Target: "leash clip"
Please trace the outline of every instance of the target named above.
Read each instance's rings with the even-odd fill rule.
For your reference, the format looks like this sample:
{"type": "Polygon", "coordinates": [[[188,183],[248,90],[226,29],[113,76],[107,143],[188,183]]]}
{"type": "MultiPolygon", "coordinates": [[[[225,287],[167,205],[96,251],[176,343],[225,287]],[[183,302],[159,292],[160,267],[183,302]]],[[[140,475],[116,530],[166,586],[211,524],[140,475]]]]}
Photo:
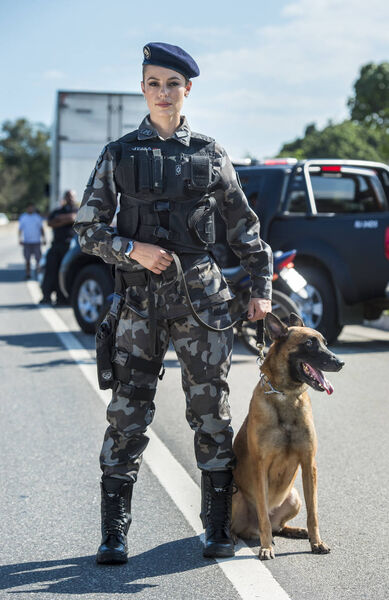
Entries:
{"type": "Polygon", "coordinates": [[[258,358],[257,356],[256,362],[260,371],[261,371],[262,366],[265,359],[264,352],[264,348],[261,344],[257,344],[258,354],[259,352],[258,358]]]}

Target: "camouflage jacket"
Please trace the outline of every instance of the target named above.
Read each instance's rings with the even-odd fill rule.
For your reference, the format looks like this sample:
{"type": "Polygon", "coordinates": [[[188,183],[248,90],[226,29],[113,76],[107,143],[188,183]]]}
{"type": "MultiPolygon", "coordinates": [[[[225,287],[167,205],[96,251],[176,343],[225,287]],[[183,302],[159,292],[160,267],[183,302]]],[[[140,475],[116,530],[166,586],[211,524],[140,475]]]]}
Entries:
{"type": "MultiPolygon", "coordinates": [[[[145,270],[138,263],[125,255],[129,239],[137,239],[136,234],[129,236],[119,235],[117,229],[111,225],[117,209],[119,193],[129,193],[123,186],[123,179],[118,176],[123,146],[134,154],[143,150],[152,150],[151,145],[159,147],[165,157],[174,155],[176,162],[183,161],[199,149],[202,154],[209,152],[213,176],[210,190],[217,203],[217,207],[226,225],[228,243],[250,275],[252,284],[252,297],[271,299],[272,257],[270,247],[260,239],[260,227],[258,218],[249,206],[231,162],[224,149],[210,138],[191,131],[184,116],[180,126],[171,138],[162,140],[146,116],[137,130],[104,147],[90,176],[76,220],[74,228],[78,234],[81,247],[84,252],[100,256],[105,262],[114,264],[127,271],[145,270]],[[212,153],[207,149],[212,147],[212,153]]],[[[192,301],[197,310],[234,297],[212,256],[181,256],[192,301]]],[[[173,282],[162,286],[163,291],[156,300],[162,317],[177,317],[189,313],[180,284],[173,282]]],[[[147,291],[138,286],[127,291],[127,301],[143,311],[147,306],[147,291]]],[[[150,191],[150,200],[154,192],[150,191]]],[[[182,173],[180,168],[176,173],[182,173]]],[[[163,241],[158,244],[163,247],[163,241]]]]}

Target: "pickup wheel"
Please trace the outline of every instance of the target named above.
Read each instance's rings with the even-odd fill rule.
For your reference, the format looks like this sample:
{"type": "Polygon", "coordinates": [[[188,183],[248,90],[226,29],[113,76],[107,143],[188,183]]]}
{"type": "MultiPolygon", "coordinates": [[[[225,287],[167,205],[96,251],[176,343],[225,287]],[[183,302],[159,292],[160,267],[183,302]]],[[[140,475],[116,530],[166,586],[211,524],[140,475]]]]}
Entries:
{"type": "Polygon", "coordinates": [[[95,333],[100,318],[106,304],[107,297],[112,293],[113,287],[112,279],[110,278],[106,268],[104,266],[95,264],[85,266],[79,273],[76,278],[72,287],[71,298],[71,302],[77,322],[84,333],[95,333]]]}
{"type": "Polygon", "coordinates": [[[322,333],[329,343],[334,343],[342,330],[342,326],[339,324],[337,304],[335,294],[332,283],[323,269],[310,265],[296,263],[296,267],[298,271],[307,281],[306,290],[308,294],[308,298],[304,300],[296,294],[292,294],[291,296],[298,306],[304,322],[306,326],[311,327],[322,333]]]}

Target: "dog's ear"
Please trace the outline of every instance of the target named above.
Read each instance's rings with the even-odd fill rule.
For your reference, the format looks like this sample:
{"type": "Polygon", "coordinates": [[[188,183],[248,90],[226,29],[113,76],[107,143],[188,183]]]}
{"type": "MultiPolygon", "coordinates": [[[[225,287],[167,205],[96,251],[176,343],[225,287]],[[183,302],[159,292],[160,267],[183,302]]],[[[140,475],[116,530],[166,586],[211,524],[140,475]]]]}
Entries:
{"type": "Polygon", "coordinates": [[[294,326],[303,327],[305,326],[303,320],[296,314],[292,312],[289,317],[289,322],[290,326],[294,326]]]}
{"type": "Polygon", "coordinates": [[[287,338],[288,332],[288,327],[283,323],[281,321],[277,316],[272,313],[267,313],[265,317],[265,324],[266,330],[269,336],[272,341],[283,339],[287,338]]]}

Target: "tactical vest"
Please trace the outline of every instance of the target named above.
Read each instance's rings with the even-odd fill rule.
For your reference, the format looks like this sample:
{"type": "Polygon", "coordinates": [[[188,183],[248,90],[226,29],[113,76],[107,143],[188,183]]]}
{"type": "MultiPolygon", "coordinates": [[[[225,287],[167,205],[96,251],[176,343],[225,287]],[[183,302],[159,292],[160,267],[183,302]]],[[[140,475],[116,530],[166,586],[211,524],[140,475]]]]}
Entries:
{"type": "Polygon", "coordinates": [[[166,141],[151,139],[138,141],[136,130],[117,141],[120,146],[120,161],[115,170],[115,178],[120,194],[120,211],[117,216],[117,226],[119,234],[134,240],[158,244],[169,250],[173,250],[179,254],[185,253],[204,254],[215,242],[214,213],[216,209],[216,202],[210,191],[220,177],[212,167],[215,156],[215,142],[210,138],[192,132],[190,147],[183,146],[180,142],[170,139],[166,141]]]}

